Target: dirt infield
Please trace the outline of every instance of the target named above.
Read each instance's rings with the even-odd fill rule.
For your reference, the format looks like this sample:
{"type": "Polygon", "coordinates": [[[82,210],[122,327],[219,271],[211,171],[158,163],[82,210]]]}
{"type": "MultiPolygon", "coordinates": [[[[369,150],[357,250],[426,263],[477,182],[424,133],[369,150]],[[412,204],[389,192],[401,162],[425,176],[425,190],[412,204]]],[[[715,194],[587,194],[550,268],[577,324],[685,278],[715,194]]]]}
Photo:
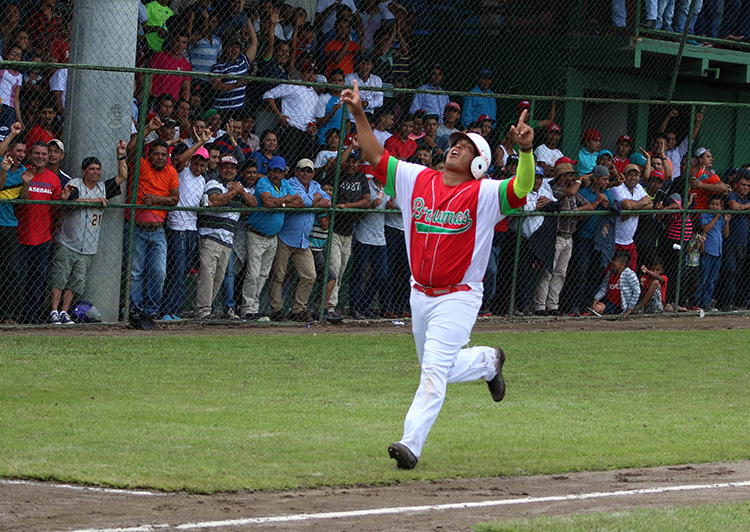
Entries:
{"type": "MultiPolygon", "coordinates": [[[[695,464],[599,472],[585,472],[527,477],[506,477],[397,483],[389,486],[361,486],[269,492],[245,492],[205,496],[189,494],[103,490],[50,483],[0,480],[0,530],[36,532],[86,530],[90,531],[215,530],[231,532],[252,530],[359,531],[467,531],[477,522],[596,512],[611,512],[634,508],[750,501],[750,460],[733,463],[695,464]]],[[[338,326],[286,324],[282,326],[220,322],[185,323],[159,324],[149,332],[113,325],[0,329],[0,336],[116,336],[222,334],[410,334],[410,323],[374,322],[346,322],[338,326]]],[[[613,320],[592,318],[570,319],[479,319],[474,332],[657,330],[724,330],[750,328],[750,316],[740,315],[680,315],[613,320]]],[[[383,449],[383,467],[394,467],[383,449]]]]}
{"type": "Polygon", "coordinates": [[[409,482],[387,486],[329,488],[275,492],[246,492],[205,496],[176,493],[139,493],[76,489],[53,483],[10,483],[0,481],[0,529],[31,532],[86,530],[110,530],[147,532],[151,530],[218,530],[224,532],[267,530],[330,532],[358,531],[362,532],[467,531],[478,522],[545,516],[571,515],[592,512],[614,512],[628,509],[738,502],[750,500],[750,460],[734,463],[695,464],[598,472],[586,472],[542,476],[409,482]]]}

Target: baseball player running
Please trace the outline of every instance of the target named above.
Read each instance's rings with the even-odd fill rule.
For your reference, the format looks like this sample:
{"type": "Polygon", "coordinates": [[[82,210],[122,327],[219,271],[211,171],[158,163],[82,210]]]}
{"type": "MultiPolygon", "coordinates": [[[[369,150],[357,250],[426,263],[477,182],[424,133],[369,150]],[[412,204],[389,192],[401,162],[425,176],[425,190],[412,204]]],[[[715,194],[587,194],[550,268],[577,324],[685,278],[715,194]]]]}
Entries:
{"type": "Polygon", "coordinates": [[[482,136],[474,133],[451,133],[444,173],[399,160],[389,154],[374,136],[363,109],[357,84],[354,80],[353,88],[342,91],[341,101],[347,104],[356,122],[357,134],[366,159],[375,169],[374,176],[385,184],[385,193],[396,199],[402,207],[407,252],[411,271],[412,328],[421,369],[420,383],[405,419],[403,439],[387,447],[389,454],[401,469],[413,469],[417,463],[427,436],[442,407],[448,383],[464,382],[482,378],[487,381],[493,399],[501,402],[506,392],[501,370],[506,356],[501,348],[485,347],[465,348],[482,302],[483,277],[489,258],[494,229],[497,222],[523,205],[534,184],[533,129],[525,123],[526,110],[510,133],[520,148],[517,177],[502,181],[481,179],[491,164],[491,149],[482,136]]]}

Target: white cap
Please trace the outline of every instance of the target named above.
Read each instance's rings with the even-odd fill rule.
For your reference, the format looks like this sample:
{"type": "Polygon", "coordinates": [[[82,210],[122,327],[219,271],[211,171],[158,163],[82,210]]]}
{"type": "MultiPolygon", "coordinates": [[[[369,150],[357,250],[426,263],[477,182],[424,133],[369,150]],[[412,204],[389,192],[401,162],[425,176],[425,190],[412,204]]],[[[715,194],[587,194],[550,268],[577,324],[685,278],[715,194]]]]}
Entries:
{"type": "Polygon", "coordinates": [[[471,174],[477,179],[481,179],[486,173],[491,165],[492,161],[491,148],[483,136],[477,133],[472,132],[468,133],[454,132],[449,136],[449,144],[452,148],[459,140],[464,139],[471,141],[480,154],[471,162],[471,174]]]}

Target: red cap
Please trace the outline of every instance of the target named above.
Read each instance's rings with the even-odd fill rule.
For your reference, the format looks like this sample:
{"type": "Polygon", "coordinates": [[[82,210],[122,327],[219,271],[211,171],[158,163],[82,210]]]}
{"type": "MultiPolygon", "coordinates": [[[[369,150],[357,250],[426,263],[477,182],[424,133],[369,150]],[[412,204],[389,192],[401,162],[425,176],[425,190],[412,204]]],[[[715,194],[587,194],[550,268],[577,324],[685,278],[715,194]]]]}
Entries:
{"type": "Polygon", "coordinates": [[[561,132],[561,128],[558,124],[554,123],[547,125],[547,131],[550,132],[561,132]]]}
{"type": "Polygon", "coordinates": [[[624,141],[628,141],[626,142],[632,143],[632,139],[626,134],[624,134],[619,137],[616,143],[618,144],[624,141]]]}
{"type": "Polygon", "coordinates": [[[520,101],[517,107],[518,110],[525,109],[530,107],[530,102],[526,100],[520,101]]]}
{"type": "Polygon", "coordinates": [[[578,161],[577,160],[573,160],[565,156],[560,158],[555,162],[555,166],[556,166],[562,163],[568,163],[572,165],[576,165],[578,161]]]}
{"type": "Polygon", "coordinates": [[[649,179],[654,178],[656,177],[661,179],[662,180],[666,179],[665,178],[664,172],[660,170],[652,170],[650,174],[649,179]]]}
{"type": "Polygon", "coordinates": [[[457,110],[458,111],[462,110],[461,109],[460,105],[456,102],[455,102],[452,101],[447,104],[446,104],[445,108],[452,108],[457,110]]]}
{"type": "Polygon", "coordinates": [[[490,121],[493,123],[496,121],[493,119],[488,115],[485,114],[478,117],[477,122],[490,121]]]}
{"type": "Polygon", "coordinates": [[[601,138],[601,134],[598,130],[594,129],[587,129],[584,135],[584,140],[587,141],[593,141],[600,140],[601,138]]]}
{"type": "Polygon", "coordinates": [[[305,72],[309,70],[313,70],[317,72],[317,68],[315,64],[312,62],[307,62],[302,65],[300,72],[305,72]]]}

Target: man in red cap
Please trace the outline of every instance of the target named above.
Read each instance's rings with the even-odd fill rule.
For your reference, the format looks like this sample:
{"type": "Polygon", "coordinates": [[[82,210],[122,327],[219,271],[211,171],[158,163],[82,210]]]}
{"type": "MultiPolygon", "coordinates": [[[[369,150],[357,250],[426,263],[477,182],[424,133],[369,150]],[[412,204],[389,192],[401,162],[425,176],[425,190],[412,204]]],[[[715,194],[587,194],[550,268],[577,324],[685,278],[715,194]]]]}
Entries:
{"type": "Polygon", "coordinates": [[[355,118],[360,143],[365,157],[375,170],[375,178],[385,183],[385,192],[400,202],[411,271],[412,328],[421,368],[420,383],[405,421],[403,439],[387,447],[389,454],[401,469],[412,469],[416,466],[428,434],[442,407],[448,382],[465,382],[477,379],[487,380],[493,400],[501,401],[506,393],[501,369],[506,355],[501,348],[477,347],[462,349],[467,343],[482,302],[483,286],[482,280],[489,260],[495,225],[524,204],[526,195],[534,186],[533,131],[525,122],[525,113],[509,133],[521,151],[516,177],[501,181],[481,179],[491,164],[490,146],[479,134],[452,133],[444,172],[397,160],[386,151],[373,134],[362,107],[356,82],[353,87],[342,92],[342,101],[348,105],[355,118]]]}
{"type": "Polygon", "coordinates": [[[632,139],[627,134],[623,134],[618,139],[615,146],[615,151],[613,155],[613,163],[618,172],[622,174],[623,170],[630,162],[629,157],[632,145],[632,139]]]}
{"type": "Polygon", "coordinates": [[[556,161],[564,156],[561,150],[557,147],[561,138],[561,128],[558,124],[552,123],[547,126],[546,130],[545,143],[537,147],[534,153],[536,159],[537,165],[544,169],[545,177],[550,178],[555,177],[555,165],[556,161]]]}
{"type": "Polygon", "coordinates": [[[578,176],[583,175],[590,174],[596,165],[596,163],[601,145],[601,133],[595,129],[589,129],[584,132],[582,146],[579,151],[578,163],[578,176]]]}
{"type": "MultiPolygon", "coordinates": [[[[531,119],[531,102],[528,100],[523,100],[519,102],[516,111],[517,116],[519,119],[525,109],[528,111],[526,118],[526,123],[530,125],[534,130],[547,127],[554,122],[556,114],[556,101],[552,100],[550,103],[550,112],[546,119],[540,120],[535,120],[531,119]]],[[[556,94],[553,90],[552,96],[556,96],[556,94]]]]}
{"type": "Polygon", "coordinates": [[[437,135],[436,133],[437,138],[446,137],[446,145],[447,143],[447,137],[453,133],[459,131],[458,126],[460,125],[459,118],[461,115],[461,106],[455,102],[450,102],[444,107],[443,122],[438,126],[437,135]]]}
{"type": "Polygon", "coordinates": [[[495,122],[489,115],[483,115],[478,118],[477,122],[480,126],[482,136],[487,139],[491,133],[495,122]]]}

